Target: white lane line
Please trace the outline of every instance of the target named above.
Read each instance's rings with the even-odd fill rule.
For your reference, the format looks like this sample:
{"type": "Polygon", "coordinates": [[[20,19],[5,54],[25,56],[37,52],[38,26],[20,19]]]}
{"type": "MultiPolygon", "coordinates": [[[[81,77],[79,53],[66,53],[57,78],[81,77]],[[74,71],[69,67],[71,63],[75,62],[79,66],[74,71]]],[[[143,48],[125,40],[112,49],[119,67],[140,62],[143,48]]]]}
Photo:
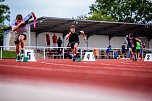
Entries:
{"type": "MultiPolygon", "coordinates": [[[[144,67],[145,65],[147,70],[147,68],[151,68],[152,70],[152,66],[147,66],[146,64],[144,65],[138,64],[140,65],[128,63],[123,62],[122,64],[124,65],[119,64],[115,65],[114,66],[118,66],[121,67],[125,65],[131,67],[135,67],[146,68],[144,67]]],[[[108,65],[112,66],[114,65],[113,64],[103,63],[99,63],[97,64],[108,65]]]]}
{"type": "Polygon", "coordinates": [[[121,64],[115,64],[115,65],[112,63],[111,65],[110,63],[102,63],[102,62],[98,63],[98,62],[95,62],[95,63],[90,63],[88,62],[90,64],[106,65],[106,66],[118,66],[118,67],[123,67],[124,65],[129,67],[139,67],[139,68],[145,68],[146,70],[147,68],[151,68],[152,69],[152,66],[149,65],[148,67],[146,64],[144,65],[143,64],[138,64],[138,65],[137,64],[127,63],[126,62],[121,62],[121,64]],[[122,64],[122,65],[121,65],[122,64]]]}
{"type": "Polygon", "coordinates": [[[82,73],[89,74],[104,75],[109,75],[113,76],[111,75],[119,76],[123,76],[136,77],[151,78],[152,78],[152,76],[150,75],[145,74],[147,75],[140,74],[142,75],[137,74],[139,75],[137,75],[134,71],[134,73],[126,73],[122,72],[118,73],[112,72],[101,70],[80,70],[76,69],[64,68],[53,68],[49,67],[51,68],[40,67],[36,67],[32,66],[34,67],[28,66],[19,66],[15,65],[9,66],[11,65],[6,65],[0,64],[0,66],[5,67],[12,68],[25,69],[34,70],[38,70],[43,71],[41,70],[45,71],[58,72],[76,73],[82,73]]]}
{"type": "MultiPolygon", "coordinates": [[[[131,71],[131,72],[149,72],[152,73],[152,69],[147,69],[147,68],[145,69],[144,68],[141,68],[139,69],[139,68],[128,68],[129,66],[127,66],[127,68],[124,68],[124,67],[123,68],[116,68],[116,67],[104,67],[104,66],[100,66],[100,67],[99,66],[81,66],[81,65],[69,65],[69,64],[63,64],[63,63],[44,63],[44,64],[48,64],[48,65],[57,65],[57,66],[68,66],[68,67],[72,68],[72,67],[77,67],[77,68],[89,68],[89,69],[105,69],[108,70],[109,69],[109,70],[122,70],[122,71],[131,71]]],[[[114,65],[117,66],[117,65],[114,65]]],[[[124,66],[124,65],[123,65],[124,66]]],[[[122,67],[122,66],[121,67],[122,67]]]]}
{"type": "MultiPolygon", "coordinates": [[[[102,62],[97,61],[93,62],[83,62],[82,60],[82,63],[89,64],[89,65],[92,64],[104,65],[108,66],[112,66],[123,67],[124,65],[128,67],[127,68],[129,67],[130,68],[134,67],[132,68],[137,67],[141,68],[150,69],[148,68],[152,69],[152,66],[150,65],[147,66],[147,64],[140,63],[140,64],[137,62],[132,62],[132,63],[124,61],[118,63],[121,63],[119,64],[114,64],[112,63],[116,63],[112,61],[111,65],[110,63],[105,63],[101,61],[102,62]],[[134,63],[138,63],[139,64],[134,64],[134,63]]],[[[44,61],[40,63],[50,63],[50,61],[44,62],[44,61]]],[[[64,63],[67,61],[62,62],[64,61],[60,61],[59,63],[64,63]]],[[[52,61],[52,63],[53,63],[53,62],[52,61]]]]}

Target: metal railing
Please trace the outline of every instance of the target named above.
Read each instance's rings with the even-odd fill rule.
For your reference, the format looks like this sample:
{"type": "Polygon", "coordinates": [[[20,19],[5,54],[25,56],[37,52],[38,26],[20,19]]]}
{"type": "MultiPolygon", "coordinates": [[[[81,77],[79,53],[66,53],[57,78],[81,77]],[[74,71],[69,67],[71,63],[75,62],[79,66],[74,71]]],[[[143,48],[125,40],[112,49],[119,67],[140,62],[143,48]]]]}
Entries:
{"type": "MultiPolygon", "coordinates": [[[[33,49],[35,53],[36,57],[37,58],[48,59],[46,58],[50,59],[48,58],[59,59],[57,58],[64,59],[69,59],[70,57],[71,51],[70,47],[52,47],[36,46],[25,46],[25,49],[33,49]]],[[[113,48],[112,47],[112,52],[111,50],[108,56],[106,53],[106,49],[108,48],[97,48],[99,52],[99,55],[96,57],[99,59],[108,59],[106,58],[110,59],[108,58],[113,59],[114,57],[114,52],[116,51],[113,51],[114,50],[118,50],[119,52],[117,53],[121,56],[119,57],[122,57],[121,48],[113,48]]],[[[85,53],[85,52],[89,51],[94,52],[94,49],[97,49],[93,47],[78,47],[78,51],[77,53],[79,57],[83,58],[83,57],[85,53]]],[[[15,46],[0,46],[0,59],[3,59],[3,51],[6,50],[11,51],[15,51],[15,46]]],[[[145,49],[144,51],[143,49],[142,57],[144,58],[147,52],[148,53],[152,53],[152,49],[145,49]]],[[[128,55],[124,56],[127,57],[127,56],[128,55]]]]}

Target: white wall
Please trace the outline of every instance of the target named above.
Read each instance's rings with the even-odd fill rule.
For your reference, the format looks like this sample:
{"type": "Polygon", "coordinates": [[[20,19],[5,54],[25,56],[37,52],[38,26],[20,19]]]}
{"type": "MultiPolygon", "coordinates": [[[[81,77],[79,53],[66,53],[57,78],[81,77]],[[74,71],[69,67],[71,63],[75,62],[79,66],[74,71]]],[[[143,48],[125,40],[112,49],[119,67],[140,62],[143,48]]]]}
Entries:
{"type": "Polygon", "coordinates": [[[88,47],[102,48],[107,48],[109,45],[109,36],[101,35],[92,35],[94,36],[90,36],[88,40],[88,47]]]}
{"type": "MultiPolygon", "coordinates": [[[[31,46],[36,46],[36,33],[35,32],[31,32],[30,36],[31,38],[31,46]]],[[[28,39],[27,38],[27,40],[28,40],[28,39]]]]}
{"type": "MultiPolygon", "coordinates": [[[[88,41],[88,47],[103,48],[107,48],[107,47],[109,44],[109,36],[103,35],[93,35],[89,37],[88,41]]],[[[49,34],[50,36],[51,45],[49,46],[53,47],[53,43],[52,39],[53,33],[49,32],[43,32],[45,33],[40,33],[37,37],[37,46],[47,46],[46,43],[46,34],[49,34]]],[[[3,41],[3,45],[6,46],[10,46],[15,45],[14,42],[14,34],[10,34],[10,31],[12,30],[9,30],[5,32],[3,39],[4,39],[3,41]]],[[[114,48],[120,48],[125,41],[123,37],[112,37],[110,41],[110,43],[113,49],[114,48]]],[[[146,48],[152,48],[152,38],[148,43],[148,38],[141,38],[142,42],[146,44],[146,48]]],[[[36,46],[36,34],[35,32],[31,32],[31,46],[36,46]]],[[[68,40],[63,39],[63,34],[61,33],[56,33],[57,37],[59,37],[60,36],[62,41],[64,41],[64,45],[63,43],[62,46],[66,47],[68,42],[68,40]]],[[[79,36],[80,42],[79,47],[86,47],[87,45],[84,41],[82,35],[79,36]]],[[[28,37],[27,40],[28,42],[28,37]]],[[[6,48],[9,49],[11,48],[6,48]]]]}
{"type": "Polygon", "coordinates": [[[149,48],[149,45],[148,38],[141,38],[141,42],[146,44],[146,48],[149,48]]]}
{"type": "MultiPolygon", "coordinates": [[[[12,30],[7,30],[9,31],[5,31],[3,34],[3,46],[12,46],[16,45],[14,43],[14,39],[13,41],[11,45],[10,45],[10,41],[12,36],[14,37],[12,32],[10,31],[12,30]]],[[[6,47],[6,48],[3,49],[5,50],[10,50],[11,48],[10,47],[6,47]]]]}
{"type": "MultiPolygon", "coordinates": [[[[79,47],[87,47],[87,44],[84,40],[83,36],[81,35],[79,35],[79,39],[80,43],[79,42],[79,47]]],[[[86,35],[86,37],[87,37],[87,36],[86,35]]]]}
{"type": "MultiPolygon", "coordinates": [[[[48,32],[44,32],[39,34],[38,33],[37,40],[37,46],[47,46],[46,39],[46,34],[49,34],[50,36],[50,47],[53,47],[53,42],[52,37],[54,33],[48,32]]],[[[61,37],[62,42],[63,40],[62,36],[63,37],[62,33],[55,33],[58,39],[58,37],[61,37]]],[[[63,44],[62,43],[62,45],[63,45],[63,44]]]]}
{"type": "MultiPolygon", "coordinates": [[[[121,48],[121,47],[124,43],[125,42],[126,42],[124,38],[125,37],[112,37],[110,41],[111,46],[114,48],[121,48]]],[[[149,48],[150,43],[149,43],[147,38],[141,38],[142,43],[145,43],[146,44],[146,48],[149,48]]]]}
{"type": "Polygon", "coordinates": [[[5,46],[9,46],[9,42],[8,39],[9,41],[11,37],[11,33],[8,33],[6,36],[5,34],[4,41],[3,45],[5,46]]]}
{"type": "Polygon", "coordinates": [[[152,38],[149,42],[149,48],[151,48],[152,50],[152,38]]]}
{"type": "Polygon", "coordinates": [[[124,38],[125,37],[112,37],[110,41],[110,44],[112,48],[121,48],[122,44],[123,46],[125,42],[126,42],[124,38]]]}
{"type": "Polygon", "coordinates": [[[9,31],[5,31],[3,34],[3,46],[9,46],[9,41],[12,35],[12,34],[11,30],[7,30],[9,31]]]}

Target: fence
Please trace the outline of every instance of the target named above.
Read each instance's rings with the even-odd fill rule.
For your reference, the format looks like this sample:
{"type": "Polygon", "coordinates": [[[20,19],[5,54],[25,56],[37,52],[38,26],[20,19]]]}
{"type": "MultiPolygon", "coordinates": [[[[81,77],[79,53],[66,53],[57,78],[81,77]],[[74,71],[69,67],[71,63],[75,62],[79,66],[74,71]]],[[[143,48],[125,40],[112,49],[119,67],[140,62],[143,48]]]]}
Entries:
{"type": "MultiPolygon", "coordinates": [[[[36,58],[39,59],[70,59],[71,57],[71,48],[69,47],[51,47],[35,46],[25,46],[25,49],[33,49],[35,53],[36,58]]],[[[97,48],[98,50],[97,51],[99,52],[98,56],[95,57],[98,59],[114,59],[115,57],[115,53],[119,54],[117,55],[121,57],[122,57],[121,48],[112,48],[112,49],[109,54],[106,53],[106,49],[108,48],[97,48]]],[[[85,52],[89,51],[90,52],[94,52],[94,51],[96,48],[88,47],[78,47],[78,49],[77,56],[83,58],[83,57],[85,53],[85,52]]],[[[15,51],[15,46],[0,46],[0,59],[3,59],[5,57],[3,53],[6,50],[11,51],[15,51]]],[[[152,53],[152,49],[145,49],[144,51],[143,49],[142,57],[144,58],[147,52],[148,53],[152,53]]],[[[125,54],[125,58],[129,58],[128,54],[125,54]]]]}

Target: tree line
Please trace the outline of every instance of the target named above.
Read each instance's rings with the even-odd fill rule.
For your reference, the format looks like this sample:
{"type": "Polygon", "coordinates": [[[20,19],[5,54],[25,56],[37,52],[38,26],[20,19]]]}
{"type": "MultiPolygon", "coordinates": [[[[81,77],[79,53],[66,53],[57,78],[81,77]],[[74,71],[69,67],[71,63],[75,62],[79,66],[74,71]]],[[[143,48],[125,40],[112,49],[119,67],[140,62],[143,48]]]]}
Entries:
{"type": "Polygon", "coordinates": [[[106,21],[124,22],[133,23],[138,23],[145,24],[152,23],[152,0],[96,0],[94,5],[93,3],[89,8],[90,8],[90,13],[89,11],[90,16],[89,17],[85,16],[78,16],[79,19],[97,20],[106,21]]]}

